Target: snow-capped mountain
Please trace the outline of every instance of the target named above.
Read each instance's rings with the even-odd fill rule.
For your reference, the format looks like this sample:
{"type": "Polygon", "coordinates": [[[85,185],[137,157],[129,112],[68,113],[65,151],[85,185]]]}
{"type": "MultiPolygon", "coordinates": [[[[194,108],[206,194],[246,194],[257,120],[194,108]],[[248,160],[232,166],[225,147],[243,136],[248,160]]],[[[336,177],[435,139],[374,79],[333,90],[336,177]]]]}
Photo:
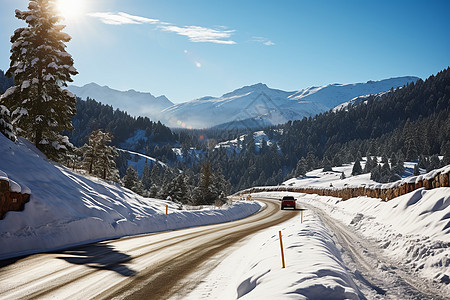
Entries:
{"type": "Polygon", "coordinates": [[[213,97],[206,97],[175,105],[166,109],[162,113],[164,122],[169,126],[178,127],[182,124],[187,127],[198,128],[205,128],[217,126],[221,128],[232,127],[230,128],[242,127],[253,128],[284,123],[290,120],[300,119],[318,114],[329,110],[341,104],[359,96],[383,92],[400,87],[410,82],[415,82],[418,77],[400,77],[376,81],[369,81],[365,83],[345,84],[335,84],[319,87],[313,87],[297,91],[289,92],[270,88],[261,83],[241,88],[217,98],[213,97]]]}
{"type": "Polygon", "coordinates": [[[120,91],[112,89],[107,86],[101,86],[95,83],[91,83],[80,87],[71,85],[67,88],[77,96],[84,100],[88,97],[104,104],[110,105],[115,109],[126,111],[131,115],[136,116],[146,116],[153,120],[159,120],[161,111],[168,107],[172,106],[174,104],[164,96],[156,97],[149,93],[139,92],[134,90],[120,91]]]}
{"type": "Polygon", "coordinates": [[[356,97],[333,108],[333,112],[341,111],[342,110],[346,110],[346,111],[350,108],[358,105],[361,103],[365,102],[372,96],[374,96],[377,100],[381,99],[381,97],[389,93],[390,93],[390,89],[389,91],[382,92],[374,94],[364,95],[356,97]]]}
{"type": "Polygon", "coordinates": [[[297,91],[284,91],[270,88],[266,85],[261,83],[240,88],[219,97],[208,96],[178,104],[172,104],[165,96],[155,97],[148,93],[142,93],[131,90],[124,92],[115,90],[92,83],[82,87],[70,86],[69,90],[83,99],[89,97],[101,102],[126,111],[135,116],[148,116],[154,121],[159,120],[171,127],[200,128],[216,127],[221,128],[257,128],[284,123],[290,120],[300,119],[318,114],[329,110],[356,97],[383,92],[400,87],[410,82],[414,82],[419,78],[407,76],[363,83],[347,84],[332,84],[320,87],[312,87],[297,91]]]}

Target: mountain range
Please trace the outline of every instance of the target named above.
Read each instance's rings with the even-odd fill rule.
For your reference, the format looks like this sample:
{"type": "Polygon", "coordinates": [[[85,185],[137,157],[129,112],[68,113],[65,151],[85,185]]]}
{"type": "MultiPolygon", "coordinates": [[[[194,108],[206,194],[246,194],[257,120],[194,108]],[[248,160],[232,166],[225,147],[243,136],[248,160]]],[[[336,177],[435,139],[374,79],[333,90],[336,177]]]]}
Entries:
{"type": "Polygon", "coordinates": [[[149,93],[138,92],[134,90],[124,91],[118,91],[105,86],[99,86],[93,82],[82,87],[69,86],[69,90],[82,99],[89,97],[101,102],[126,111],[134,116],[146,116],[155,121],[159,120],[170,127],[200,128],[221,127],[248,127],[253,128],[284,123],[288,121],[316,115],[334,108],[344,103],[365,95],[382,93],[402,86],[408,83],[416,81],[420,78],[409,76],[379,80],[362,83],[346,84],[333,84],[317,87],[312,87],[296,91],[284,91],[270,88],[266,85],[261,83],[243,87],[218,97],[208,96],[177,104],[172,103],[167,97],[163,96],[156,97],[149,93]]]}

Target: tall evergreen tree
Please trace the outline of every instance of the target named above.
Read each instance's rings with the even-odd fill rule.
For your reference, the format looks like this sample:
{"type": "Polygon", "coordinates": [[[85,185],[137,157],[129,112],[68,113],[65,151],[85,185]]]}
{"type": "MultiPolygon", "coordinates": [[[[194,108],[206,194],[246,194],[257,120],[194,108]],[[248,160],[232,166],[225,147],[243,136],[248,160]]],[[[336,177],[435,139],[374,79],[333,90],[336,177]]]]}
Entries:
{"type": "MultiPolygon", "coordinates": [[[[151,170],[150,176],[150,180],[151,184],[155,186],[159,186],[161,185],[160,172],[160,167],[158,163],[155,163],[151,170]]],[[[152,195],[155,196],[157,195],[152,195]]]]}
{"type": "Polygon", "coordinates": [[[6,106],[2,105],[2,98],[0,98],[0,133],[2,133],[7,137],[13,141],[15,141],[16,138],[12,124],[11,125],[10,112],[6,106]]]}
{"type": "Polygon", "coordinates": [[[150,169],[148,165],[148,161],[146,158],[145,163],[143,170],[142,179],[142,183],[144,187],[145,190],[149,190],[151,186],[150,171],[150,169]]]}
{"type": "Polygon", "coordinates": [[[414,167],[413,171],[413,175],[417,176],[420,175],[420,170],[418,164],[415,164],[414,167]]]}
{"type": "Polygon", "coordinates": [[[362,168],[359,160],[356,160],[353,166],[352,170],[352,174],[353,176],[357,175],[362,174],[362,168]]]}
{"type": "Polygon", "coordinates": [[[131,164],[127,169],[126,175],[124,176],[122,180],[125,187],[139,194],[143,194],[143,187],[141,182],[136,171],[131,164]]]}
{"type": "Polygon", "coordinates": [[[31,141],[46,154],[56,159],[59,150],[66,150],[71,145],[67,138],[59,134],[63,130],[69,130],[73,128],[71,120],[75,113],[76,100],[74,95],[66,89],[67,83],[72,81],[71,76],[76,75],[77,71],[73,66],[73,58],[65,51],[66,44],[72,38],[61,30],[66,26],[58,24],[61,18],[57,14],[54,0],[30,0],[28,10],[24,11],[16,10],[16,17],[26,22],[28,26],[16,30],[11,38],[11,58],[10,67],[7,72],[7,76],[14,77],[14,86],[9,88],[2,99],[2,104],[10,110],[13,124],[17,129],[18,133],[31,141]]]}
{"type": "Polygon", "coordinates": [[[297,163],[294,176],[296,177],[305,176],[307,172],[307,167],[308,167],[306,159],[303,156],[297,163]]]}
{"type": "Polygon", "coordinates": [[[96,130],[89,135],[89,145],[85,144],[76,151],[83,157],[82,164],[83,168],[90,174],[106,179],[114,181],[119,181],[119,174],[116,166],[115,159],[118,155],[117,150],[113,147],[108,145],[112,139],[112,135],[108,132],[104,132],[100,130],[96,130]]]}
{"type": "Polygon", "coordinates": [[[214,202],[215,198],[210,188],[212,183],[212,174],[211,165],[208,161],[202,165],[199,182],[197,187],[194,192],[194,203],[198,205],[199,204],[211,204],[214,202]]]}
{"type": "Polygon", "coordinates": [[[330,160],[326,157],[325,156],[322,163],[323,165],[323,170],[321,171],[325,172],[332,171],[332,168],[330,160]]]}

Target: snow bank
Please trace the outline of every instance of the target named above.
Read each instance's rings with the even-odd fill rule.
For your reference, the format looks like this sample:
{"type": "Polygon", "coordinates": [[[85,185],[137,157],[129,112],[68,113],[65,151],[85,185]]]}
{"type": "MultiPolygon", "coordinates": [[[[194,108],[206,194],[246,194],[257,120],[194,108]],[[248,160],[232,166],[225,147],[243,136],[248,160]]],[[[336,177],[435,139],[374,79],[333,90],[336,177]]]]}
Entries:
{"type": "Polygon", "coordinates": [[[32,192],[30,202],[26,204],[24,212],[8,212],[4,219],[0,221],[0,259],[59,248],[111,238],[129,235],[169,230],[229,221],[245,217],[258,211],[262,207],[256,202],[249,203],[238,202],[229,207],[196,211],[179,211],[174,203],[155,199],[144,198],[120,186],[95,178],[88,178],[73,172],[64,167],[52,164],[35,148],[28,141],[20,139],[16,144],[0,134],[0,171],[9,178],[10,182],[18,182],[32,192]],[[169,205],[169,215],[165,215],[165,205],[169,205]]]}
{"type": "MultiPolygon", "coordinates": [[[[421,189],[396,198],[388,202],[384,202],[378,199],[366,197],[358,197],[343,201],[337,198],[307,194],[300,194],[288,193],[296,196],[298,202],[305,203],[318,207],[334,218],[351,227],[368,239],[375,240],[386,256],[395,261],[414,274],[438,285],[450,294],[450,235],[450,188],[438,188],[431,190],[421,189]]],[[[258,195],[281,197],[281,193],[262,193],[258,195]]]]}
{"type": "Polygon", "coordinates": [[[363,298],[343,263],[338,249],[329,231],[320,220],[317,215],[310,211],[306,211],[303,225],[298,218],[294,218],[287,222],[267,229],[248,240],[244,242],[214,270],[203,281],[186,299],[288,299],[358,299],[363,298]],[[285,270],[281,267],[280,244],[278,234],[278,230],[282,231],[286,265],[285,270]]]}

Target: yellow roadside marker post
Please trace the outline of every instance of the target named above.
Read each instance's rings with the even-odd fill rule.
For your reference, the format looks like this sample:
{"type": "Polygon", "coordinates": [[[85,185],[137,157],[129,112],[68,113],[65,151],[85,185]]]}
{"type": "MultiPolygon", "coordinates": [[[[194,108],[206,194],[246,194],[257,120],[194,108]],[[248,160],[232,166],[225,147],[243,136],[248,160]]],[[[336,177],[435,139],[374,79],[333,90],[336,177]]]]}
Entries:
{"type": "Polygon", "coordinates": [[[168,215],[168,205],[166,205],[166,215],[168,215]]]}
{"type": "Polygon", "coordinates": [[[301,213],[301,225],[303,222],[303,211],[307,209],[301,208],[299,209],[301,213]]]}
{"type": "Polygon", "coordinates": [[[281,250],[282,266],[282,268],[285,268],[285,263],[284,254],[283,247],[282,238],[282,234],[280,230],[279,232],[280,244],[281,250]]]}

